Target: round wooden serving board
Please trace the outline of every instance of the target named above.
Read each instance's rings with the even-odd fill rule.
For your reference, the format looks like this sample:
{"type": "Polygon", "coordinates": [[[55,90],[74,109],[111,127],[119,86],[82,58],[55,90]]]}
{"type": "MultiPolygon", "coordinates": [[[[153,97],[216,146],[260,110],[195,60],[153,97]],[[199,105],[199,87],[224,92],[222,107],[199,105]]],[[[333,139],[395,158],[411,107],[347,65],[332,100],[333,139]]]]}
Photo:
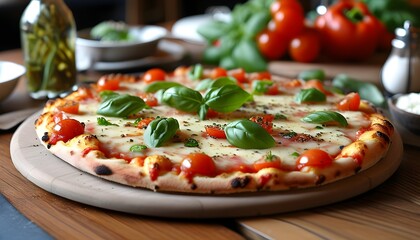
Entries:
{"type": "Polygon", "coordinates": [[[255,216],[281,213],[304,209],[328,204],[344,200],[368,191],[382,183],[396,171],[400,164],[403,152],[403,147],[401,139],[397,132],[394,136],[392,145],[387,156],[372,167],[351,177],[319,187],[306,189],[277,192],[260,192],[248,194],[216,195],[193,195],[155,192],[148,190],[131,187],[107,181],[81,171],[66,163],[50,153],[39,141],[34,130],[34,122],[39,114],[34,114],[19,127],[13,136],[10,147],[12,160],[18,171],[30,181],[47,191],[72,200],[97,207],[130,213],[152,216],[182,218],[217,218],[255,216]]]}

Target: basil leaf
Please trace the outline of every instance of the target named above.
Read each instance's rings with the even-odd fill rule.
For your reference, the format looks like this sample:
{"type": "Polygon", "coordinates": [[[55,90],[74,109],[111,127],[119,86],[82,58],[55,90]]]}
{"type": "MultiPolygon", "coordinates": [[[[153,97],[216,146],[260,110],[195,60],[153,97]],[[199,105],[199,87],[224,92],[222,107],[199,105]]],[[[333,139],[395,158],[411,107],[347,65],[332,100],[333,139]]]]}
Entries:
{"type": "Polygon", "coordinates": [[[179,110],[187,112],[197,112],[201,105],[203,100],[202,96],[199,92],[183,86],[175,86],[177,87],[172,87],[168,89],[164,92],[161,100],[164,103],[179,110]]]}
{"type": "Polygon", "coordinates": [[[259,51],[255,41],[251,40],[241,40],[238,44],[233,50],[232,56],[234,61],[238,66],[244,68],[248,72],[259,72],[267,70],[267,63],[264,58],[259,51]]]}
{"type": "Polygon", "coordinates": [[[206,119],[207,114],[209,107],[208,105],[204,104],[202,104],[199,108],[198,113],[200,120],[202,120],[206,119]]]}
{"type": "Polygon", "coordinates": [[[299,103],[306,102],[321,102],[326,101],[326,95],[317,89],[315,88],[310,88],[308,89],[302,89],[295,97],[295,102],[299,103]]]}
{"type": "Polygon", "coordinates": [[[106,98],[119,95],[120,94],[113,91],[107,90],[104,91],[101,91],[99,94],[101,99],[104,101],[106,98]]]}
{"type": "Polygon", "coordinates": [[[205,90],[216,87],[221,87],[225,85],[236,85],[237,83],[236,79],[232,77],[221,77],[215,80],[211,79],[206,79],[202,81],[196,86],[196,90],[199,91],[205,90]]]}
{"type": "Polygon", "coordinates": [[[354,79],[344,74],[339,74],[334,78],[332,82],[332,86],[341,89],[346,93],[353,92],[358,92],[361,98],[367,100],[375,105],[383,108],[386,102],[384,97],[380,90],[374,84],[354,79]]]}
{"type": "Polygon", "coordinates": [[[104,126],[108,126],[112,125],[115,126],[119,126],[116,124],[114,124],[110,122],[103,117],[98,117],[97,120],[98,125],[104,126]]]}
{"type": "Polygon", "coordinates": [[[188,75],[191,79],[196,80],[198,80],[202,78],[203,76],[203,68],[201,64],[197,64],[193,66],[188,73],[188,75]]]}
{"type": "Polygon", "coordinates": [[[147,106],[145,102],[141,98],[127,94],[119,94],[115,94],[107,95],[103,101],[101,102],[97,111],[97,114],[113,117],[127,117],[132,114],[139,112],[147,106]]]}
{"type": "Polygon", "coordinates": [[[226,34],[231,29],[230,25],[225,23],[226,22],[218,21],[210,21],[202,25],[197,29],[197,33],[204,37],[207,40],[211,43],[212,42],[218,39],[222,36],[226,34]]]}
{"type": "Polygon", "coordinates": [[[309,69],[311,70],[306,70],[299,73],[297,78],[305,81],[313,80],[314,79],[322,81],[326,80],[325,79],[325,72],[321,69],[309,69]]]}
{"type": "Polygon", "coordinates": [[[160,90],[165,90],[169,88],[177,86],[181,86],[182,85],[176,82],[164,81],[155,81],[155,82],[148,84],[144,89],[145,92],[150,93],[154,93],[160,90]]]}
{"type": "Polygon", "coordinates": [[[144,133],[144,140],[146,144],[150,147],[159,147],[161,146],[170,139],[174,136],[179,129],[179,124],[177,120],[173,118],[158,118],[149,123],[144,133]]]}
{"type": "Polygon", "coordinates": [[[134,144],[136,145],[132,145],[129,150],[132,152],[141,152],[146,149],[147,149],[147,146],[138,144],[134,144]]]}
{"type": "Polygon", "coordinates": [[[237,85],[225,85],[219,88],[213,88],[208,91],[204,97],[204,104],[208,105],[212,109],[218,112],[226,113],[227,112],[232,112],[236,110],[242,106],[246,102],[251,98],[250,94],[237,85]]]}
{"type": "Polygon", "coordinates": [[[263,127],[256,123],[249,120],[238,120],[228,124],[224,129],[228,142],[233,145],[240,148],[247,149],[263,149],[270,148],[275,146],[275,141],[273,138],[263,127]]]}
{"type": "Polygon", "coordinates": [[[248,39],[254,39],[256,35],[260,32],[266,27],[268,23],[271,18],[271,16],[268,11],[259,11],[261,12],[254,13],[249,19],[246,23],[245,33],[244,37],[248,39]]]}
{"type": "Polygon", "coordinates": [[[227,69],[233,69],[237,67],[237,65],[232,56],[230,55],[229,55],[222,57],[222,58],[219,63],[220,67],[227,69]]]}
{"type": "Polygon", "coordinates": [[[273,85],[273,82],[269,80],[256,80],[252,82],[252,93],[257,95],[261,95],[267,92],[268,88],[273,85]]]}
{"type": "Polygon", "coordinates": [[[184,146],[189,147],[198,147],[199,145],[198,141],[192,138],[188,138],[184,144],[184,146]]]}
{"type": "Polygon", "coordinates": [[[337,123],[341,126],[345,127],[348,126],[347,120],[346,120],[344,116],[337,112],[329,111],[318,111],[313,113],[309,114],[303,118],[301,120],[305,122],[319,124],[327,124],[332,122],[337,123]]]}

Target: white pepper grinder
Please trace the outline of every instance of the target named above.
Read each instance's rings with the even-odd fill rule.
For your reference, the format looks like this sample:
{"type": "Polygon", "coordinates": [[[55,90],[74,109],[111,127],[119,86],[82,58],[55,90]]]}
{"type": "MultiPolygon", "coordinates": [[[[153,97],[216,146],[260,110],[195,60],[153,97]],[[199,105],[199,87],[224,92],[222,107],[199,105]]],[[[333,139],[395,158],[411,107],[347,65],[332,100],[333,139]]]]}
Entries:
{"type": "Polygon", "coordinates": [[[395,39],[392,40],[392,50],[381,71],[381,82],[387,95],[401,94],[413,92],[420,92],[420,29],[413,26],[409,21],[405,21],[403,28],[397,28],[395,31],[395,39]]]}

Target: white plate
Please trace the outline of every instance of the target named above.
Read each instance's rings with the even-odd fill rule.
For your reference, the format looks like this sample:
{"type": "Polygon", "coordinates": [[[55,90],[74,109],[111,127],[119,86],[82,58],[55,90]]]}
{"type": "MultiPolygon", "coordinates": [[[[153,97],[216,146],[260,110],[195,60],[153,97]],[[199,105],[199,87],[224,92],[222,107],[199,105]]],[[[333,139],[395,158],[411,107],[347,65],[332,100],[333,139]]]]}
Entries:
{"type": "Polygon", "coordinates": [[[183,18],[175,22],[172,28],[171,32],[173,37],[181,39],[186,41],[190,41],[190,42],[203,44],[205,43],[205,39],[200,35],[197,32],[198,27],[212,20],[213,19],[213,15],[209,14],[205,14],[203,15],[197,15],[183,18]]]}
{"type": "MultiPolygon", "coordinates": [[[[156,66],[170,63],[174,63],[181,60],[186,55],[186,51],[184,47],[177,43],[165,40],[159,40],[157,51],[154,55],[138,59],[132,60],[123,61],[115,62],[98,62],[94,63],[92,69],[99,71],[113,71],[129,69],[144,67],[156,66]]],[[[76,52],[76,62],[78,71],[88,70],[90,65],[90,58],[82,52],[76,52]]]]}
{"type": "Polygon", "coordinates": [[[393,142],[387,156],[372,167],[351,177],[329,184],[320,187],[271,193],[262,192],[247,194],[218,195],[197,195],[162,193],[127,186],[107,181],[80,171],[51,154],[39,141],[36,136],[33,123],[39,113],[26,120],[17,130],[11,139],[11,155],[13,163],[20,173],[35,184],[47,191],[72,200],[97,207],[136,214],[164,217],[187,218],[215,218],[257,216],[294,211],[329,204],[347,199],[368,191],[382,183],[396,171],[400,164],[403,152],[402,142],[397,131],[392,140],[393,142]]]}

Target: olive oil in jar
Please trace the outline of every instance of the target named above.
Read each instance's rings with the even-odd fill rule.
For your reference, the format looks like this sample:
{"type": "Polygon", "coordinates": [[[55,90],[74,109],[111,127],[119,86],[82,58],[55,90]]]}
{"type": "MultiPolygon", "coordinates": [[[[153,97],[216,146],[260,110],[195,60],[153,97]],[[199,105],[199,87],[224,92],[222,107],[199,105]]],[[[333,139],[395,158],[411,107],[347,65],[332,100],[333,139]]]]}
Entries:
{"type": "Polygon", "coordinates": [[[26,70],[27,86],[30,96],[36,99],[49,98],[55,98],[62,92],[70,90],[76,82],[75,45],[76,37],[76,27],[72,13],[62,0],[32,0],[23,13],[20,23],[21,35],[21,41],[26,70]]]}

